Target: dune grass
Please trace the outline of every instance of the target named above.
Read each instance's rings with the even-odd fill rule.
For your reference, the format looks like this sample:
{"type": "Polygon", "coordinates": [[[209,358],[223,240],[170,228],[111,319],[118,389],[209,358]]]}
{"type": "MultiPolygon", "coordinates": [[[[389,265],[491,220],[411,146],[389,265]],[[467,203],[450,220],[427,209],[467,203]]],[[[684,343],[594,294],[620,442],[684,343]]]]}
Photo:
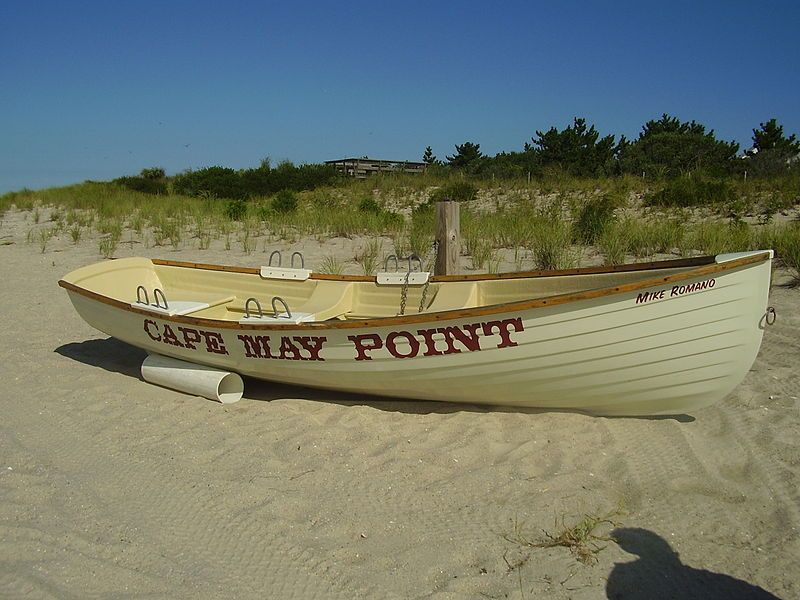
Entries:
{"type": "Polygon", "coordinates": [[[366,241],[364,245],[357,250],[353,258],[353,262],[359,265],[364,275],[370,275],[376,273],[381,265],[382,243],[380,239],[373,238],[366,241]]]}
{"type": "MultiPolygon", "coordinates": [[[[781,263],[799,276],[798,225],[774,220],[774,215],[796,209],[800,193],[797,177],[770,184],[758,180],[729,184],[736,196],[761,207],[757,223],[749,224],[742,219],[738,207],[724,209],[642,208],[638,202],[650,184],[633,177],[581,181],[555,172],[531,182],[524,179],[485,183],[472,200],[461,203],[462,253],[471,259],[473,269],[499,269],[500,257],[512,256],[516,270],[578,267],[587,247],[597,248],[605,264],[650,260],[655,256],[713,254],[760,248],[775,248],[781,263]]],[[[134,231],[146,244],[180,249],[187,245],[203,250],[220,238],[227,251],[235,246],[250,255],[262,238],[293,243],[306,235],[321,240],[334,237],[378,239],[385,236],[392,240],[392,253],[404,257],[414,253],[424,260],[429,256],[434,236],[434,211],[427,201],[435,189],[460,183],[460,177],[415,176],[395,174],[297,193],[296,204],[277,212],[272,198],[255,198],[242,203],[244,209],[231,218],[227,200],[174,195],[158,196],[144,194],[109,183],[92,182],[37,191],[24,190],[0,196],[0,216],[13,207],[27,212],[35,230],[30,233],[46,252],[51,238],[67,231],[75,245],[93,230],[101,237],[100,254],[112,256],[125,228],[134,231]],[[54,229],[49,233],[39,233],[42,227],[54,229]]],[[[374,249],[362,247],[353,258],[364,272],[376,270],[374,249]]]]}
{"type": "Polygon", "coordinates": [[[335,275],[343,274],[347,266],[347,262],[339,259],[333,255],[328,255],[323,257],[320,263],[317,267],[317,271],[324,274],[337,274],[335,275]]]}
{"type": "Polygon", "coordinates": [[[796,221],[782,227],[775,226],[765,230],[756,236],[759,244],[764,244],[763,247],[775,249],[778,261],[789,270],[792,277],[791,286],[796,287],[800,286],[800,222],[796,221]]]}

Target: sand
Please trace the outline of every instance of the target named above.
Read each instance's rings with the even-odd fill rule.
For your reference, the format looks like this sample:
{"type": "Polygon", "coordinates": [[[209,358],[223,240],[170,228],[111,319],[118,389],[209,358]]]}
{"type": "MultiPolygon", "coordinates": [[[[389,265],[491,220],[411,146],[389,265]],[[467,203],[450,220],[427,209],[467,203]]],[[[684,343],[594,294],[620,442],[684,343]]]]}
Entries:
{"type": "MultiPolygon", "coordinates": [[[[766,333],[760,355],[742,385],[722,403],[680,418],[597,418],[584,415],[358,397],[246,380],[245,398],[229,406],[149,385],[137,374],[144,353],[91,329],[76,314],[56,281],[73,268],[100,260],[96,237],[73,245],[64,233],[44,250],[24,238],[33,224],[29,213],[10,212],[0,228],[0,297],[3,307],[0,372],[0,597],[5,598],[616,598],[800,598],[800,353],[800,291],[775,286],[770,295],[779,319],[766,333]],[[536,548],[531,545],[590,514],[603,514],[622,509],[596,532],[603,536],[615,529],[618,542],[599,542],[595,561],[583,565],[566,547],[536,548]]],[[[121,244],[117,254],[257,265],[267,256],[217,248],[202,252],[194,248],[146,248],[137,243],[121,244]]],[[[331,249],[350,259],[352,241],[308,242],[308,262],[331,249]]]]}

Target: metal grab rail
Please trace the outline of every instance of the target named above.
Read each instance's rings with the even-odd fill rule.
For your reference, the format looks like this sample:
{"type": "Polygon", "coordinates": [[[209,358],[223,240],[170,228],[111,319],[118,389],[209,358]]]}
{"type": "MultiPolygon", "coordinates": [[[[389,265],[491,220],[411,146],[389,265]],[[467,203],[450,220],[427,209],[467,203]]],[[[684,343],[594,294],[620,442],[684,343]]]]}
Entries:
{"type": "Polygon", "coordinates": [[[143,285],[139,285],[136,290],[137,298],[136,302],[140,304],[145,304],[150,305],[149,298],[146,288],[143,285]],[[141,297],[141,292],[145,293],[144,294],[144,302],[142,302],[141,297]]]}
{"type": "Polygon", "coordinates": [[[245,305],[245,318],[251,318],[249,307],[251,302],[255,303],[258,310],[258,317],[261,318],[263,317],[263,313],[262,308],[258,299],[254,297],[247,298],[245,305]]]}
{"type": "MultiPolygon", "coordinates": [[[[304,257],[302,253],[298,251],[294,251],[291,255],[290,262],[290,268],[295,268],[295,257],[299,257],[300,261],[300,268],[303,269],[305,268],[304,257]]],[[[268,266],[271,267],[273,266],[273,260],[276,255],[278,258],[278,263],[274,266],[281,267],[282,265],[282,254],[280,250],[275,250],[269,255],[268,266]]]]}
{"type": "Polygon", "coordinates": [[[169,310],[169,306],[164,293],[160,288],[154,288],[153,292],[154,298],[154,303],[150,302],[147,290],[143,285],[138,285],[136,291],[136,297],[137,295],[136,303],[163,309],[165,310],[169,310]],[[144,301],[142,301],[142,294],[144,297],[144,301]],[[159,295],[161,300],[159,302],[159,295]],[[161,303],[163,300],[163,306],[161,303]]]}
{"type": "Polygon", "coordinates": [[[275,319],[279,318],[276,302],[280,302],[283,306],[287,315],[287,318],[293,318],[288,305],[285,300],[278,296],[274,296],[272,300],[273,315],[275,319]]]}
{"type": "Polygon", "coordinates": [[[408,265],[408,272],[413,272],[414,268],[413,263],[416,262],[419,271],[422,272],[422,260],[417,254],[411,254],[406,257],[399,257],[393,254],[386,257],[384,264],[384,271],[388,272],[388,266],[391,259],[394,263],[394,271],[399,270],[399,260],[407,261],[408,265]]]}
{"type": "Polygon", "coordinates": [[[153,306],[167,310],[170,309],[169,308],[164,292],[159,288],[154,288],[153,295],[154,293],[154,302],[153,306]],[[163,308],[160,303],[158,299],[159,293],[163,302],[163,308]]]}
{"type": "Polygon", "coordinates": [[[399,266],[398,259],[397,255],[392,254],[392,255],[387,256],[384,263],[384,271],[388,271],[388,264],[390,259],[393,259],[395,265],[394,269],[396,272],[399,266]]]}

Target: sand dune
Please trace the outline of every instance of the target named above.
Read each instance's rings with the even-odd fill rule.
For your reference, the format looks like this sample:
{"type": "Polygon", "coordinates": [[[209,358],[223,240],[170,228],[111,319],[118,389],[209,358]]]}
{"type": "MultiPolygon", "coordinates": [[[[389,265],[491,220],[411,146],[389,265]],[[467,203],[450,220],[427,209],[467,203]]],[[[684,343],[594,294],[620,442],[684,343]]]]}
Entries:
{"type": "MultiPolygon", "coordinates": [[[[773,597],[800,598],[797,573],[800,562],[800,355],[800,292],[776,286],[771,295],[779,320],[767,331],[759,358],[741,386],[721,404],[682,418],[618,419],[358,397],[247,380],[244,400],[229,407],[146,384],[137,376],[143,353],[93,331],[75,313],[56,281],[70,269],[98,260],[96,243],[54,244],[44,253],[26,242],[19,212],[0,231],[12,244],[0,246],[2,321],[0,465],[0,598],[540,598],[773,597]],[[596,564],[582,565],[565,547],[531,548],[519,540],[541,541],[562,517],[569,526],[587,513],[604,514],[622,505],[625,511],[614,518],[622,543],[601,542],[596,564]]],[[[214,251],[147,249],[121,245],[119,255],[139,254],[227,263],[258,264],[260,256],[214,251]]]]}

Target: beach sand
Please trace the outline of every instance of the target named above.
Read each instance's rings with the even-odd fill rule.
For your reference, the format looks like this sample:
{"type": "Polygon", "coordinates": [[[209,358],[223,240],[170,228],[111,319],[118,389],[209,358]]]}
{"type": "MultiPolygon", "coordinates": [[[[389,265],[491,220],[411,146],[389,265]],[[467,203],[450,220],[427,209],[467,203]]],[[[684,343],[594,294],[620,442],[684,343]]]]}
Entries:
{"type": "MultiPolygon", "coordinates": [[[[770,296],[778,321],[766,331],[759,357],[742,385],[720,404],[679,418],[602,418],[572,414],[422,402],[405,402],[311,390],[246,379],[245,399],[229,406],[146,384],[138,376],[144,353],[93,330],[80,319],[56,281],[71,269],[100,260],[96,239],[73,245],[63,234],[42,253],[37,243],[25,243],[30,215],[11,211],[0,229],[0,297],[3,309],[0,370],[0,597],[5,598],[616,598],[800,598],[800,351],[800,291],[774,286],[770,296]],[[589,514],[603,515],[619,510],[597,535],[616,529],[619,543],[599,540],[596,560],[584,565],[566,547],[532,547],[589,514]]],[[[267,254],[244,255],[241,250],[145,248],[124,238],[116,256],[138,255],[229,264],[262,265],[267,254]]],[[[348,258],[347,240],[305,244],[308,263],[333,248],[348,258]]]]}

